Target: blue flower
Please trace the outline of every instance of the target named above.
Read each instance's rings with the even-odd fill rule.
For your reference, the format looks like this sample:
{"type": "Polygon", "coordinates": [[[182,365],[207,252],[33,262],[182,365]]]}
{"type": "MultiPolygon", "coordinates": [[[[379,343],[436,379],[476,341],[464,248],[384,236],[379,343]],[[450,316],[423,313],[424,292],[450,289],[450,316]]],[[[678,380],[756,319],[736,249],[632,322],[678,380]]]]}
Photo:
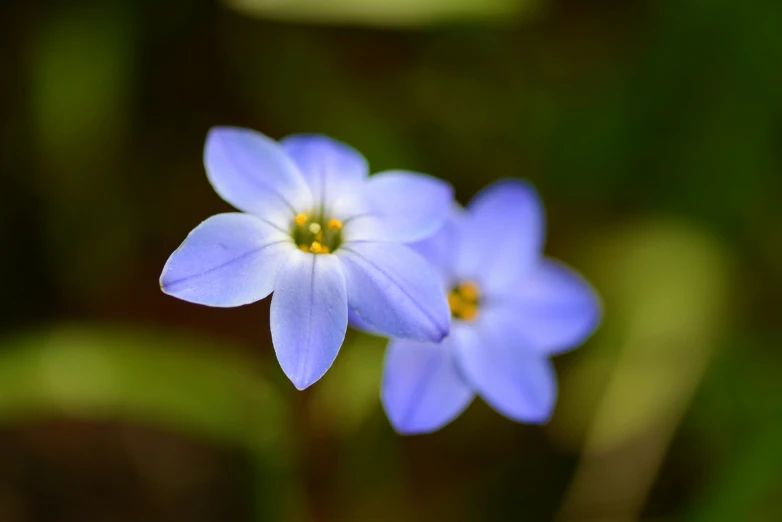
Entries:
{"type": "Polygon", "coordinates": [[[546,223],[542,207],[534,188],[519,181],[502,181],[489,187],[477,195],[465,211],[459,210],[439,233],[412,246],[438,267],[448,299],[453,319],[450,333],[440,344],[398,339],[390,341],[386,356],[382,388],[382,400],[388,417],[396,430],[405,434],[424,433],[437,430],[458,416],[469,404],[476,393],[497,411],[518,422],[545,423],[552,413],[557,393],[556,377],[548,356],[576,347],[586,339],[598,325],[601,314],[598,296],[581,277],[562,264],[542,256],[546,223]]]}
{"type": "Polygon", "coordinates": [[[321,135],[295,135],[278,142],[248,129],[219,127],[211,130],[206,140],[204,162],[208,178],[219,196],[243,212],[214,215],[196,227],[167,261],[159,281],[163,292],[189,302],[218,307],[233,307],[255,302],[274,292],[271,305],[271,335],[281,368],[299,390],[307,387],[324,375],[337,355],[345,335],[349,311],[385,335],[431,342],[439,341],[449,332],[450,314],[434,268],[404,243],[420,240],[436,232],[447,219],[453,199],[451,186],[430,176],[393,170],[368,177],[367,161],[352,148],[321,135]]]}

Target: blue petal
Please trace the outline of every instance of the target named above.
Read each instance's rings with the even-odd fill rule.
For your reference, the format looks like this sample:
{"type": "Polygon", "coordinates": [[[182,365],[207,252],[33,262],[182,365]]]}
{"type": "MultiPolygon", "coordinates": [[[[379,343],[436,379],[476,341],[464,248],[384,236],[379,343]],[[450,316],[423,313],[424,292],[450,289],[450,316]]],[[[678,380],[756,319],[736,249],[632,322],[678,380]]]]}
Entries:
{"type": "Polygon", "coordinates": [[[346,192],[361,182],[368,175],[368,166],[364,157],[355,150],[347,145],[327,137],[319,135],[293,135],[281,140],[281,144],[286,152],[296,163],[309,185],[316,205],[328,206],[346,192]]]}
{"type": "Polygon", "coordinates": [[[374,238],[375,241],[389,240],[393,241],[412,242],[428,237],[439,229],[444,223],[449,214],[453,201],[453,189],[448,183],[427,175],[403,171],[389,171],[371,176],[363,192],[372,213],[383,218],[388,230],[388,236],[374,238]]]}
{"type": "Polygon", "coordinates": [[[210,217],[191,232],[182,244],[169,258],[160,277],[160,286],[165,293],[190,302],[218,307],[229,307],[247,304],[264,298],[272,292],[277,273],[288,254],[294,247],[289,238],[271,225],[250,214],[227,213],[210,217]]]}
{"type": "Polygon", "coordinates": [[[454,357],[453,348],[447,338],[439,344],[400,340],[392,340],[389,344],[385,360],[381,397],[387,415],[395,430],[403,434],[427,433],[437,430],[457,417],[469,404],[474,396],[473,391],[459,373],[454,357]]]}
{"type": "Polygon", "coordinates": [[[363,213],[347,219],[344,222],[344,227],[342,230],[342,236],[345,243],[367,241],[373,242],[393,240],[390,230],[386,222],[383,218],[367,213],[363,213]]]}
{"type": "Polygon", "coordinates": [[[541,203],[535,190],[529,184],[519,181],[508,180],[496,183],[485,189],[475,197],[468,207],[461,229],[461,240],[456,258],[456,271],[461,278],[479,282],[485,294],[499,293],[518,284],[530,271],[541,255],[545,236],[545,218],[541,203]]]}
{"type": "Polygon", "coordinates": [[[224,200],[241,210],[254,214],[286,228],[295,213],[308,210],[312,203],[312,197],[307,183],[296,165],[278,143],[260,133],[247,129],[227,127],[215,127],[208,133],[204,154],[204,162],[208,178],[216,191],[224,200]]]}
{"type": "Polygon", "coordinates": [[[486,402],[499,412],[508,417],[519,422],[544,423],[549,419],[555,405],[557,392],[556,376],[549,360],[526,347],[523,339],[516,339],[510,344],[501,332],[496,332],[470,324],[453,324],[451,336],[456,347],[457,360],[462,373],[486,402]]]}
{"type": "Polygon", "coordinates": [[[283,371],[298,389],[304,389],[322,377],[332,364],[343,342],[347,327],[347,298],[345,280],[339,260],[334,255],[315,255],[293,250],[280,271],[276,282],[271,307],[270,326],[274,348],[283,371]]]}
{"type": "Polygon", "coordinates": [[[382,336],[379,332],[361,317],[356,310],[349,308],[348,313],[348,318],[349,326],[353,327],[353,328],[371,335],[375,335],[382,336]]]}
{"type": "Polygon", "coordinates": [[[443,278],[446,284],[452,282],[454,274],[454,251],[460,240],[459,228],[463,214],[463,210],[454,205],[444,225],[433,235],[423,240],[408,245],[433,265],[443,278]]]}
{"type": "Polygon", "coordinates": [[[443,288],[437,274],[424,259],[404,245],[389,243],[357,242],[343,245],[336,253],[342,263],[347,283],[349,307],[357,312],[363,320],[379,333],[388,336],[434,342],[438,342],[449,332],[450,314],[443,288]]]}
{"type": "Polygon", "coordinates": [[[601,307],[599,298],[592,288],[580,275],[561,263],[547,259],[541,263],[517,289],[516,293],[494,306],[488,306],[482,312],[484,321],[492,323],[492,328],[506,332],[511,336],[527,340],[532,348],[542,354],[551,354],[560,353],[576,347],[585,341],[598,326],[601,316],[601,307]]]}

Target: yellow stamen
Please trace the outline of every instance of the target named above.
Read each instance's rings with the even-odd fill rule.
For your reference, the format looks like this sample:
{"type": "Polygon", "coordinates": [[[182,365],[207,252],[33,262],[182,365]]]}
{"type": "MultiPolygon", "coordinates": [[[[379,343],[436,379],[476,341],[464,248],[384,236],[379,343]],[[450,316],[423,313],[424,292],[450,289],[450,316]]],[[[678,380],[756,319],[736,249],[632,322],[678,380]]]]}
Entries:
{"type": "Polygon", "coordinates": [[[309,231],[313,234],[318,234],[321,230],[321,226],[318,222],[314,222],[309,225],[309,231]]]}
{"type": "Polygon", "coordinates": [[[324,245],[323,247],[322,245],[321,252],[319,253],[324,254],[329,254],[330,252],[329,248],[328,247],[324,245]]]}
{"type": "Polygon", "coordinates": [[[457,310],[461,310],[463,304],[463,300],[460,295],[455,292],[450,292],[447,297],[449,307],[454,315],[457,310]]]}
{"type": "Polygon", "coordinates": [[[478,285],[472,282],[465,282],[460,285],[458,289],[459,293],[467,300],[472,301],[477,301],[480,296],[480,291],[478,285]]]}
{"type": "Polygon", "coordinates": [[[299,245],[299,248],[302,252],[307,253],[309,252],[309,248],[305,245],[301,244],[303,245],[299,245]]]}
{"type": "Polygon", "coordinates": [[[306,213],[299,213],[294,219],[295,224],[299,226],[303,226],[307,221],[308,217],[306,213]]]}
{"type": "Polygon", "coordinates": [[[310,251],[313,253],[317,254],[322,253],[324,247],[318,242],[314,240],[310,246],[310,251]]]}
{"type": "Polygon", "coordinates": [[[330,219],[328,222],[328,228],[333,231],[337,231],[341,229],[343,226],[343,224],[340,220],[336,219],[330,219]]]}
{"type": "Polygon", "coordinates": [[[460,320],[469,321],[473,320],[478,315],[479,307],[480,289],[475,283],[469,282],[465,282],[455,287],[448,293],[447,300],[453,317],[460,320]]]}
{"type": "Polygon", "coordinates": [[[477,305],[473,304],[469,304],[463,308],[460,313],[458,317],[459,318],[466,321],[470,321],[474,319],[477,315],[478,309],[477,305]]]}

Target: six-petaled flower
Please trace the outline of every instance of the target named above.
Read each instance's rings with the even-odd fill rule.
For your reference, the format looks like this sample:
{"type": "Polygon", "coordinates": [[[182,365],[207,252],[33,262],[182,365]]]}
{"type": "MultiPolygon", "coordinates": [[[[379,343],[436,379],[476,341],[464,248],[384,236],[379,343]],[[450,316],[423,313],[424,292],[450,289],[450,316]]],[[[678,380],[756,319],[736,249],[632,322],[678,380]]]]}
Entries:
{"type": "Polygon", "coordinates": [[[187,301],[216,307],[231,307],[255,302],[273,293],[270,326],[274,348],[282,368],[297,388],[303,389],[319,379],[331,366],[343,342],[350,315],[385,336],[437,342],[448,333],[450,321],[448,305],[433,267],[405,244],[424,239],[442,227],[450,210],[453,192],[449,184],[425,175],[402,171],[391,171],[368,177],[367,162],[356,150],[321,135],[295,135],[277,142],[259,133],[241,128],[215,128],[208,135],[203,159],[209,180],[221,198],[243,212],[214,215],[196,227],[167,261],[159,281],[164,292],[187,301]]]}
{"type": "Polygon", "coordinates": [[[465,210],[460,209],[438,234],[413,246],[439,269],[453,318],[450,334],[440,344],[398,339],[390,341],[386,356],[381,396],[389,420],[398,432],[407,434],[431,432],[438,429],[459,415],[477,394],[495,409],[506,416],[520,422],[543,423],[551,416],[557,393],[556,377],[548,357],[572,348],[583,342],[598,325],[601,314],[598,297],[585,280],[562,264],[542,256],[545,222],[542,206],[534,189],[523,182],[505,181],[490,186],[477,196],[465,210]]]}

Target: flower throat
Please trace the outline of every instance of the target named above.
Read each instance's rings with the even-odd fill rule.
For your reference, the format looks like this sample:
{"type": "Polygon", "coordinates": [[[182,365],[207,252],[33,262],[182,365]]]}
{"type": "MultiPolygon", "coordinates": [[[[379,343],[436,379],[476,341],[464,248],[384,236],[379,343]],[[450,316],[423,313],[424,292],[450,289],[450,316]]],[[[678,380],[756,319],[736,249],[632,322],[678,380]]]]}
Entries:
{"type": "Polygon", "coordinates": [[[309,215],[305,213],[300,213],[294,218],[291,233],[292,238],[301,251],[316,254],[328,254],[335,251],[340,245],[342,241],[342,236],[341,232],[343,224],[340,220],[334,219],[326,219],[321,216],[309,215]]]}

